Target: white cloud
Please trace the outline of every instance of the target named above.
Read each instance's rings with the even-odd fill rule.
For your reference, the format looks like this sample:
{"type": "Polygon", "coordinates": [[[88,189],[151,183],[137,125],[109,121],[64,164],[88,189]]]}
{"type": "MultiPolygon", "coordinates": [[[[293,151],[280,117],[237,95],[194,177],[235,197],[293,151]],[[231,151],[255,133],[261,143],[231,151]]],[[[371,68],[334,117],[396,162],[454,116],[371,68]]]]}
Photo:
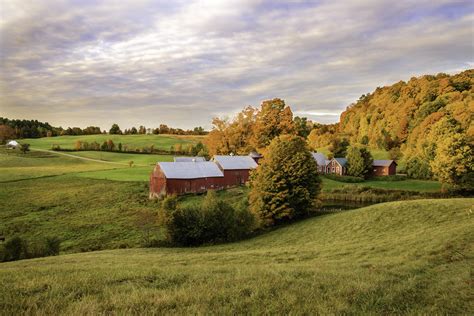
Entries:
{"type": "Polygon", "coordinates": [[[323,1],[319,2],[213,1],[138,1],[120,1],[96,3],[84,1],[56,2],[2,1],[0,36],[1,52],[0,105],[3,116],[34,118],[49,121],[54,124],[83,126],[94,123],[107,127],[114,121],[126,126],[142,124],[155,126],[162,122],[188,128],[198,125],[208,126],[212,116],[235,112],[248,104],[257,105],[265,98],[282,97],[298,113],[323,122],[336,121],[341,111],[359,96],[380,86],[421,74],[456,71],[472,67],[473,45],[465,38],[472,38],[473,8],[469,2],[433,1],[323,1]]]}

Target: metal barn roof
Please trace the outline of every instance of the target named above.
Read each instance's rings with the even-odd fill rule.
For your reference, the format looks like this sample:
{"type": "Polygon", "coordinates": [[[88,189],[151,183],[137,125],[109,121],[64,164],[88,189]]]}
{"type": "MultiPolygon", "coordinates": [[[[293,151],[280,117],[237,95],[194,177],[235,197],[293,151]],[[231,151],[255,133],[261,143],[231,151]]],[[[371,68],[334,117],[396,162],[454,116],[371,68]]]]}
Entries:
{"type": "Polygon", "coordinates": [[[373,166],[377,166],[386,167],[390,166],[394,160],[374,160],[373,162],[373,166]]]}
{"type": "Polygon", "coordinates": [[[211,177],[222,177],[224,176],[222,172],[219,168],[216,163],[204,161],[205,162],[159,162],[158,164],[163,172],[167,178],[172,179],[193,179],[211,177]]]}
{"type": "Polygon", "coordinates": [[[204,162],[206,161],[204,157],[199,157],[195,156],[197,157],[174,157],[174,162],[204,162]]]}
{"type": "Polygon", "coordinates": [[[343,168],[347,163],[347,159],[345,158],[334,158],[334,160],[336,160],[343,168]]]}
{"type": "Polygon", "coordinates": [[[212,158],[216,162],[221,166],[223,170],[236,170],[253,169],[257,167],[258,166],[256,162],[249,156],[223,156],[217,155],[212,158]]]}
{"type": "Polygon", "coordinates": [[[313,157],[317,163],[318,166],[324,166],[328,163],[326,163],[327,159],[325,155],[321,153],[317,153],[313,152],[311,153],[313,157]]]}

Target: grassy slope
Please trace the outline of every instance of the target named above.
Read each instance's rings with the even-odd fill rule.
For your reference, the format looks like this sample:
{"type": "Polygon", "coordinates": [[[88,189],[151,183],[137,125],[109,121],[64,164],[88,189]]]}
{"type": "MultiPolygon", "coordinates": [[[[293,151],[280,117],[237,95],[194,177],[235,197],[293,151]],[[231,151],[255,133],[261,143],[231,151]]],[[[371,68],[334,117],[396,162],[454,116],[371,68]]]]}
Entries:
{"type": "Polygon", "coordinates": [[[441,187],[441,183],[436,181],[422,180],[409,179],[401,181],[394,181],[372,180],[367,180],[361,183],[347,183],[336,181],[329,179],[323,177],[323,191],[329,191],[333,189],[340,188],[343,186],[366,186],[383,189],[396,190],[402,190],[422,192],[435,192],[440,191],[441,187]]]}
{"type": "Polygon", "coordinates": [[[86,161],[57,155],[49,153],[39,152],[30,152],[23,154],[0,147],[0,182],[13,181],[48,176],[82,172],[86,171],[101,170],[117,168],[117,165],[106,164],[97,162],[86,161]]]}
{"type": "Polygon", "coordinates": [[[168,312],[189,313],[309,313],[371,313],[376,314],[399,313],[440,313],[469,314],[474,312],[472,301],[472,275],[474,236],[472,232],[474,199],[453,199],[449,200],[427,200],[387,203],[352,211],[313,218],[240,243],[191,249],[129,249],[60,256],[0,264],[0,309],[9,314],[17,314],[21,312],[54,314],[63,313],[164,313],[168,312]]]}
{"type": "Polygon", "coordinates": [[[190,136],[168,135],[114,135],[103,134],[99,135],[69,136],[48,137],[44,138],[26,139],[20,141],[23,143],[29,143],[32,147],[42,149],[51,149],[52,145],[58,145],[62,148],[73,149],[74,145],[77,140],[89,142],[90,143],[95,141],[101,144],[109,139],[110,139],[117,145],[121,142],[123,146],[136,147],[140,147],[153,145],[157,149],[162,149],[169,150],[171,146],[178,144],[187,145],[185,144],[195,143],[203,139],[203,136],[190,136]]]}
{"type": "MultiPolygon", "coordinates": [[[[116,248],[120,246],[142,246],[143,229],[141,231],[138,221],[142,214],[149,212],[156,212],[158,207],[154,202],[148,201],[148,189],[146,184],[131,182],[114,182],[90,179],[82,179],[72,174],[63,176],[52,177],[14,182],[0,186],[0,231],[9,236],[18,235],[32,241],[48,236],[58,236],[62,241],[61,250],[78,252],[83,250],[116,248]]],[[[159,227],[155,226],[153,231],[159,234],[159,227]]]]}

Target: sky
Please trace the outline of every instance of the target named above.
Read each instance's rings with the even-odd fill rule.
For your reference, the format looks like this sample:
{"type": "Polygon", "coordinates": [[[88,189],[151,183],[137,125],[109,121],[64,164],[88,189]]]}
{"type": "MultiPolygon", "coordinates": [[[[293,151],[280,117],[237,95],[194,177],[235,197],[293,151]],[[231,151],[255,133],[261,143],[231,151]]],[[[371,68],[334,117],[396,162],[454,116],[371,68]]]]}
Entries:
{"type": "Polygon", "coordinates": [[[382,86],[425,74],[456,73],[474,67],[474,1],[419,0],[415,1],[356,0],[272,1],[227,0],[183,1],[160,0],[106,1],[79,0],[65,1],[20,1],[0,0],[0,117],[44,120],[55,126],[99,126],[106,130],[115,122],[123,128],[142,125],[155,128],[162,123],[186,129],[198,126],[210,128],[213,116],[230,117],[248,105],[259,106],[261,101],[279,97],[290,105],[295,115],[307,117],[315,122],[330,123],[338,121],[340,113],[360,96],[382,86]]]}

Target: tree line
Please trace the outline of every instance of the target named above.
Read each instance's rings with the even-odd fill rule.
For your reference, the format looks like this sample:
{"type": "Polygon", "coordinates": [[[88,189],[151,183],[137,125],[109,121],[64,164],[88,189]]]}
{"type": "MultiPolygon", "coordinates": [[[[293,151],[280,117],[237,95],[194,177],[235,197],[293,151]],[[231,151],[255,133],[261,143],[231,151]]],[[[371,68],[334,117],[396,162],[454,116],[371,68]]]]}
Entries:
{"type": "MultiPolygon", "coordinates": [[[[37,120],[27,120],[11,119],[0,117],[0,143],[4,143],[11,139],[32,138],[51,137],[68,135],[73,136],[86,135],[107,134],[106,130],[101,130],[101,128],[97,126],[89,126],[85,128],[75,127],[69,127],[65,128],[52,126],[47,122],[41,122],[37,120]]],[[[184,130],[183,129],[170,127],[165,124],[161,124],[156,128],[146,128],[145,126],[133,127],[122,131],[117,124],[113,124],[108,132],[110,134],[122,134],[126,135],[135,134],[163,134],[186,135],[206,135],[207,133],[203,127],[199,126],[192,129],[184,130]]]]}
{"type": "Polygon", "coordinates": [[[202,142],[199,142],[195,144],[174,144],[168,149],[157,148],[152,144],[148,146],[133,146],[126,144],[122,144],[121,142],[115,143],[111,138],[101,143],[95,141],[91,142],[77,140],[74,144],[73,149],[65,148],[61,148],[60,145],[52,145],[51,149],[55,151],[100,151],[115,152],[132,153],[155,154],[162,154],[183,155],[209,157],[207,150],[202,142]]]}

